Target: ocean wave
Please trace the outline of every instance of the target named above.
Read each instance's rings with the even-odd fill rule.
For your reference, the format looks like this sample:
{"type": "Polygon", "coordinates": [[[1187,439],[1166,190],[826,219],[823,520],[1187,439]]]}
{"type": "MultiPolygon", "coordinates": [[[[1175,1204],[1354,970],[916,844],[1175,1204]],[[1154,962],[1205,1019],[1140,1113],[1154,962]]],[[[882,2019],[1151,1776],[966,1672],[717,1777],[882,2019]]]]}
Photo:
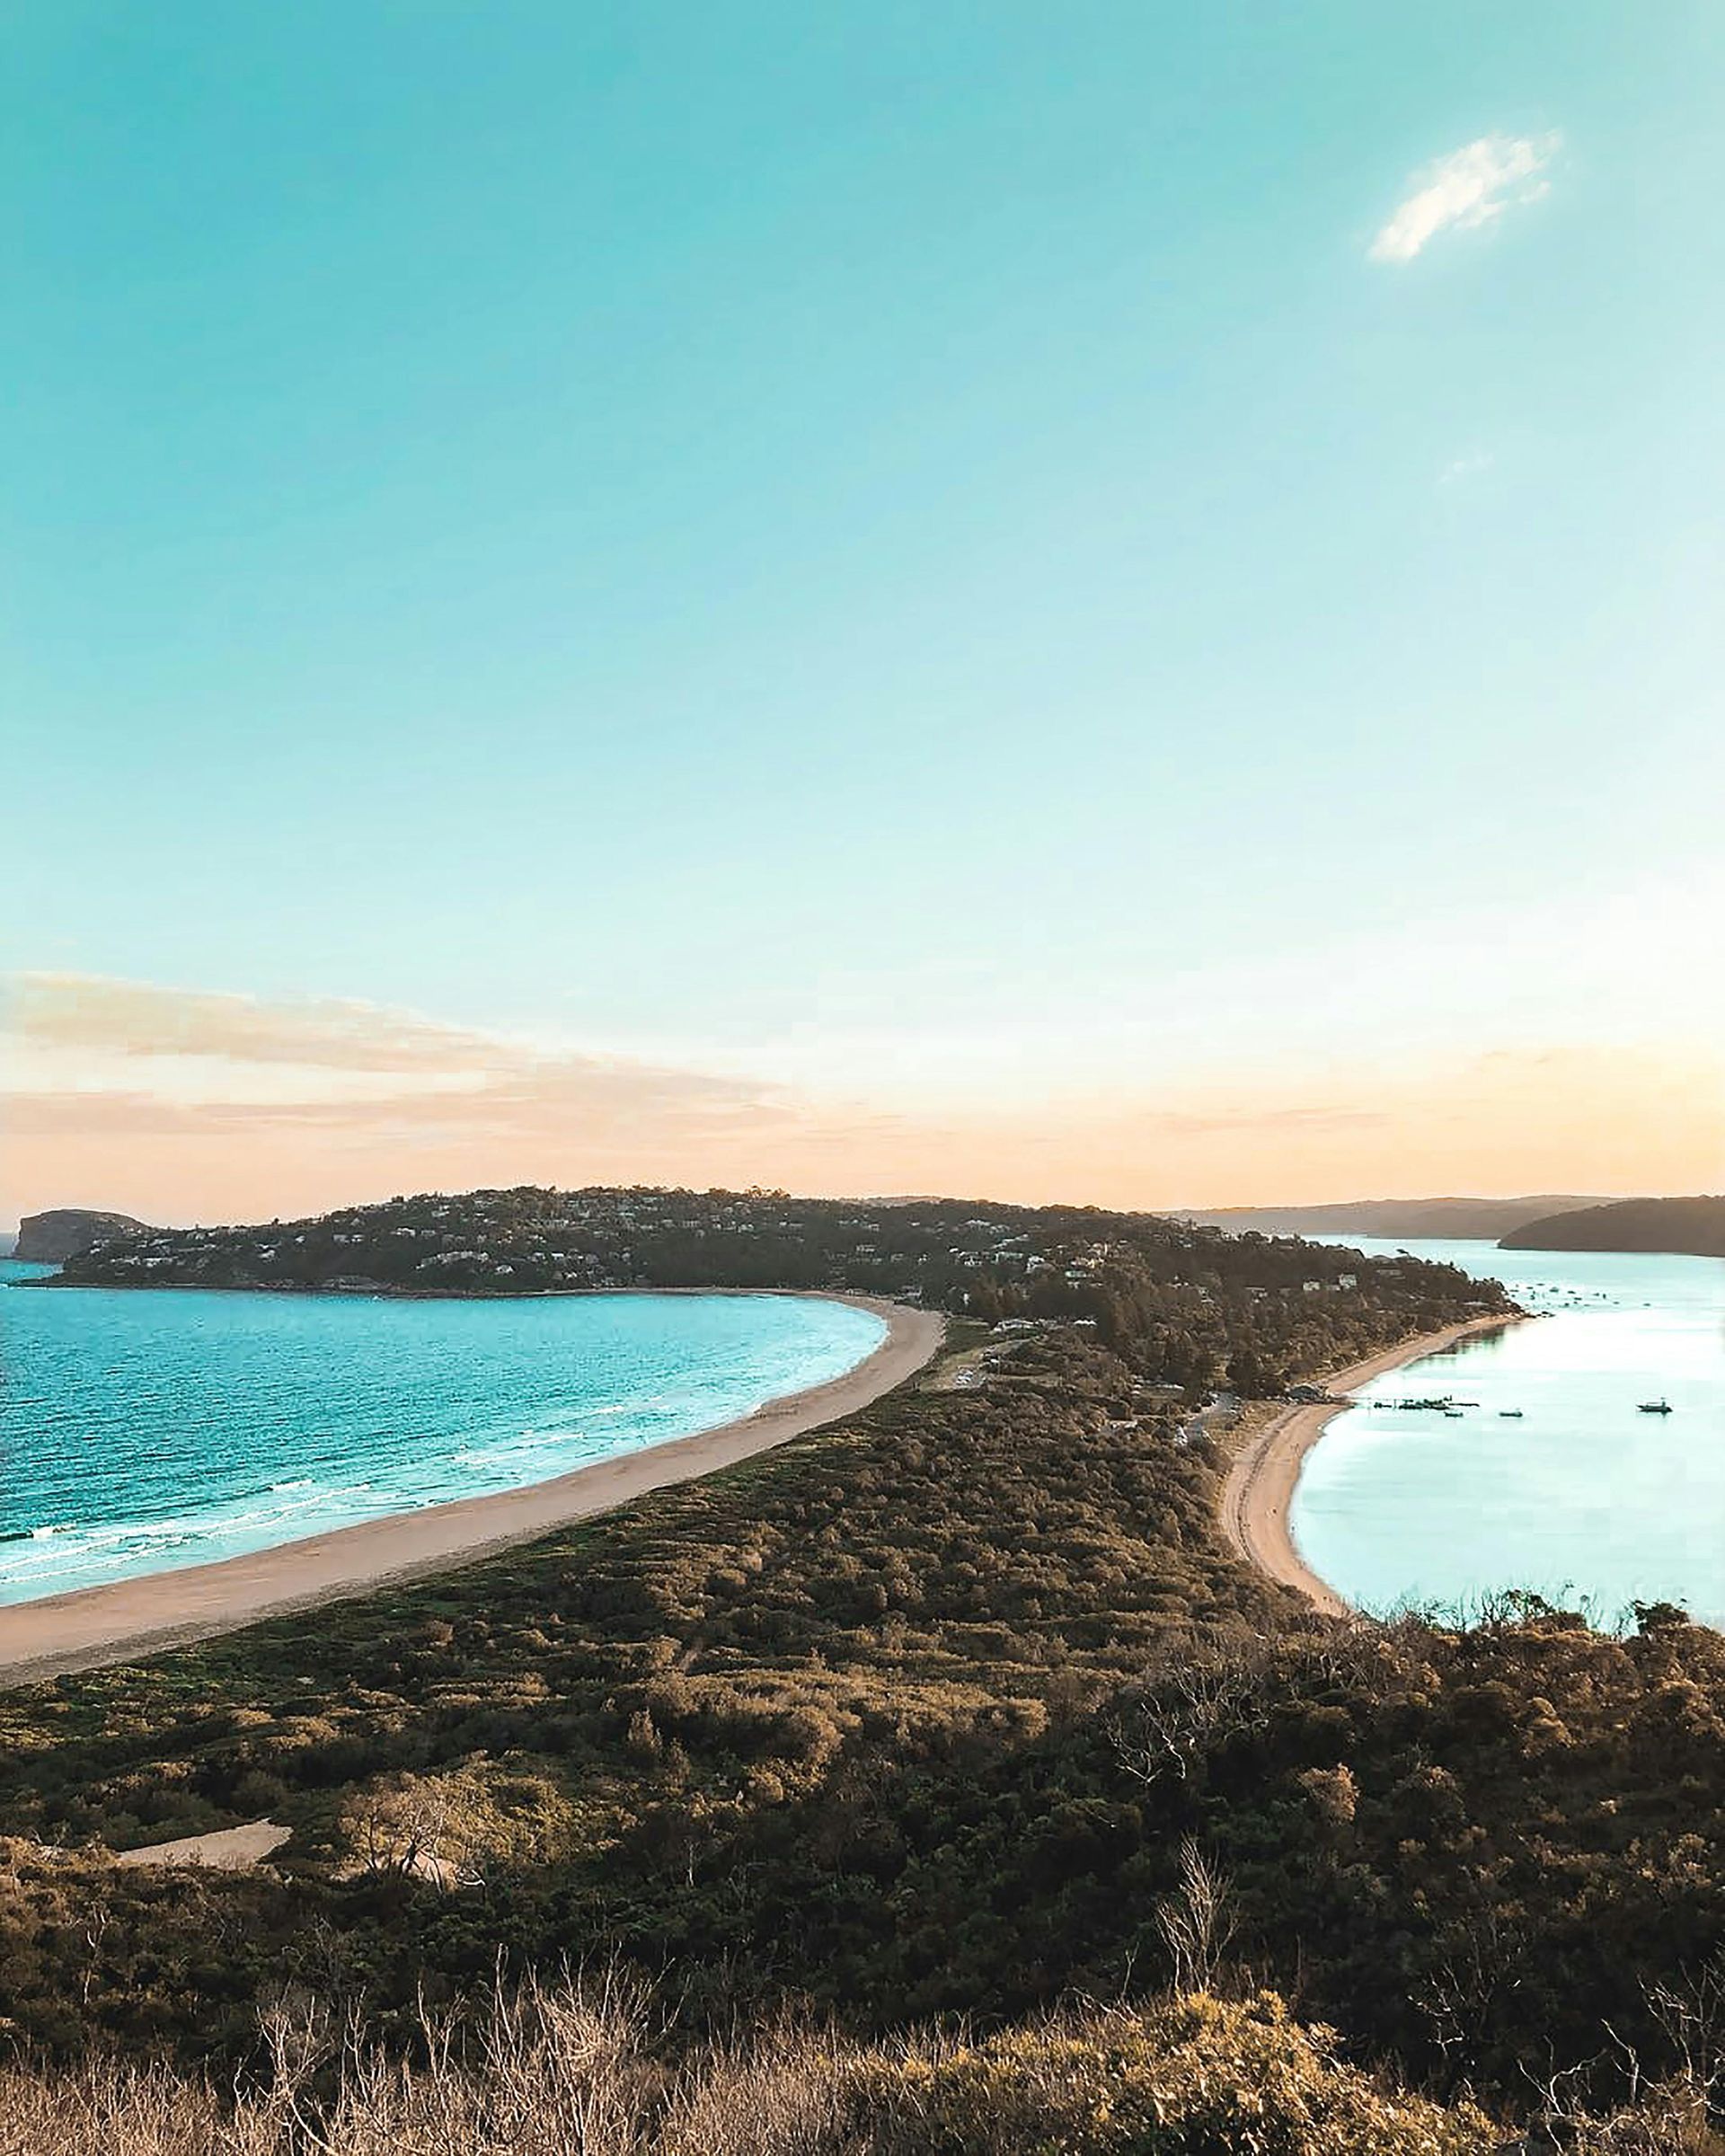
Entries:
{"type": "MultiPolygon", "coordinates": [[[[374,1515],[379,1508],[373,1483],[321,1485],[303,1477],[287,1486],[271,1486],[271,1491],[297,1496],[296,1501],[274,1505],[238,1504],[204,1513],[179,1513],[152,1519],[44,1525],[0,1537],[21,1546],[13,1558],[0,1561],[0,1585],[26,1577],[35,1580],[87,1570],[135,1569],[141,1560],[201,1546],[218,1556],[226,1546],[261,1547],[315,1529],[316,1525],[374,1515]]],[[[382,1498],[386,1509],[416,1509],[428,1500],[413,1494],[388,1492],[382,1498]]]]}
{"type": "MultiPolygon", "coordinates": [[[[728,1302],[721,1326],[684,1327],[684,1305],[645,1303],[631,1338],[613,1341],[605,1310],[574,1301],[551,1311],[379,1304],[380,1317],[283,1299],[220,1305],[245,1323],[208,1328],[209,1302],[169,1294],[125,1306],[137,1338],[123,1364],[98,1353],[80,1319],[102,1320],[104,1304],[38,1297],[16,1358],[8,1310],[8,1386],[0,1398],[0,1445],[7,1461],[10,1524],[0,1531],[0,1603],[172,1568],[295,1540],[358,1520],[522,1487],[750,1412],[759,1399],[813,1381],[786,1365],[784,1306],[728,1302]],[[567,1360],[547,1385],[546,1332],[559,1331],[567,1360]]],[[[819,1340],[815,1359],[848,1361],[819,1340]]]]}

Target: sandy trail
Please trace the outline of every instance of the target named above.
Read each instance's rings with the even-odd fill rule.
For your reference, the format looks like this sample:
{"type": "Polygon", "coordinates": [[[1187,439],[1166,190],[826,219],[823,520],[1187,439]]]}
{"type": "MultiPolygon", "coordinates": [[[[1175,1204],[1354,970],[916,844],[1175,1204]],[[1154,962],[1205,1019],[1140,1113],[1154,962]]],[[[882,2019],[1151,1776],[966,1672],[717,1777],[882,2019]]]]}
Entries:
{"type": "Polygon", "coordinates": [[[291,1829],[265,1820],[122,1851],[114,1858],[118,1865],[128,1868],[163,1866],[244,1871],[265,1860],[291,1838],[291,1829]]]}
{"type": "Polygon", "coordinates": [[[945,1329],[941,1314],[866,1296],[835,1294],[822,1297],[871,1310],[887,1323],[888,1338],[867,1359],[835,1381],[768,1402],[747,1418],[593,1464],[535,1485],[366,1522],[229,1559],[0,1608],[0,1688],[119,1662],[238,1629],[263,1616],[301,1610],[456,1566],[613,1508],[651,1491],[712,1473],[857,1411],[917,1373],[938,1351],[945,1329]]]}
{"type": "MultiPolygon", "coordinates": [[[[1271,1578],[1299,1592],[1318,1609],[1331,1615],[1349,1614],[1349,1605],[1304,1563],[1292,1536],[1288,1515],[1304,1460],[1332,1418],[1353,1403],[1336,1400],[1287,1407],[1234,1459],[1222,1493],[1220,1510],[1223,1527],[1236,1552],[1271,1578]]],[[[1493,1315],[1468,1321],[1409,1339],[1319,1381],[1333,1394],[1351,1393],[1388,1371],[1440,1351],[1457,1341],[1518,1321],[1514,1316],[1493,1315]]]]}

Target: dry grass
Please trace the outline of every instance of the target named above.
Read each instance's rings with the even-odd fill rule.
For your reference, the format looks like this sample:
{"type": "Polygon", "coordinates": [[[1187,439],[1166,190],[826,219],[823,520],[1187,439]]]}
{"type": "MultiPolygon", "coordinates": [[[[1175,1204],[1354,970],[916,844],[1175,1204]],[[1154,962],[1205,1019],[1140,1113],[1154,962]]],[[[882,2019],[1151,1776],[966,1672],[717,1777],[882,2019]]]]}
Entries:
{"type": "MultiPolygon", "coordinates": [[[[257,2086],[231,2091],[164,2070],[98,2060],[74,2072],[0,2069],[0,2156],[1486,2156],[1515,2145],[1470,2107],[1447,2110],[1381,2087],[1333,2058],[1325,2032],[1302,2029],[1271,1995],[1230,2003],[1199,1993],[1137,2012],[1098,2010],[1047,2020],[979,2043],[921,2038],[870,2049],[798,2029],[673,2063],[649,1997],[615,1978],[526,1987],[469,2018],[427,2024],[411,2063],[333,2031],[313,2001],[278,2010],[268,2029],[270,2070],[257,2086]]],[[[1712,2142],[1650,2115],[1596,2139],[1585,2125],[1567,2147],[1623,2156],[1700,2156],[1712,2142]]]]}
{"type": "Polygon", "coordinates": [[[0,2070],[0,2156],[831,2156],[870,2145],[854,2135],[854,2054],[830,2040],[789,2034],[746,2051],[714,2051],[680,2067],[662,2062],[649,2000],[629,1983],[607,1978],[554,1986],[532,1984],[472,2018],[427,2021],[419,2054],[411,2063],[336,2031],[309,2000],[277,2010],[266,2028],[270,2070],[259,2086],[229,2091],[169,2071],[100,2059],[74,2072],[0,2070]]]}

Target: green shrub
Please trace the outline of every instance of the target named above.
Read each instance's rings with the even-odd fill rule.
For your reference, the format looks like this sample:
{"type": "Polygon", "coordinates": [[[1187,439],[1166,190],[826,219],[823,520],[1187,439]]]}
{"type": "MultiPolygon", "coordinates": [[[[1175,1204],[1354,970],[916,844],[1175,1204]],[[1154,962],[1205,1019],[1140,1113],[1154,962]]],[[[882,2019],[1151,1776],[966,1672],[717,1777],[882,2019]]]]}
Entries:
{"type": "Polygon", "coordinates": [[[1448,2112],[1417,2099],[1386,2097],[1369,2078],[1333,2059],[1330,2031],[1298,2027],[1278,1997],[1265,1993],[1243,2005],[1198,1993],[1138,2014],[1101,2014],[1007,2033],[943,2055],[911,2057],[888,2076],[881,2095],[891,2124],[881,2135],[883,2156],[1484,2156],[1502,2143],[1483,2116],[1469,2107],[1448,2112]]]}

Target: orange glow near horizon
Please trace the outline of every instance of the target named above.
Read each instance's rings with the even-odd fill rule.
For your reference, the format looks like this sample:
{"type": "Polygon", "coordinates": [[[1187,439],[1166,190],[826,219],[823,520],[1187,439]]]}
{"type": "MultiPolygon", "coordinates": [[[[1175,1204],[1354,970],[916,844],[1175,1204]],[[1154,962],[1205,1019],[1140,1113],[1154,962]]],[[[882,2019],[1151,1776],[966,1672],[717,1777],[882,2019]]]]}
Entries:
{"type": "Polygon", "coordinates": [[[770,1184],[812,1194],[946,1193],[1028,1203],[1081,1202],[1126,1207],[1297,1204],[1371,1196],[1679,1193],[1725,1187],[1725,1087],[1719,1065],[1694,1056],[1574,1048],[1485,1055],[1448,1066],[1275,1079],[1269,1071],[1156,1095],[1119,1091],[1002,1108],[889,1112],[690,1074],[531,1059],[473,1086],[338,1094],[306,1084],[297,1098],[258,1099],[243,1067],[223,1091],[207,1073],[202,1098],[149,1084],[138,1065],[57,1090],[15,1086],[1,1108],[0,1197],[7,1218],[58,1205],[103,1206],[166,1224],[287,1217],[411,1190],[534,1183],[770,1184]]]}

